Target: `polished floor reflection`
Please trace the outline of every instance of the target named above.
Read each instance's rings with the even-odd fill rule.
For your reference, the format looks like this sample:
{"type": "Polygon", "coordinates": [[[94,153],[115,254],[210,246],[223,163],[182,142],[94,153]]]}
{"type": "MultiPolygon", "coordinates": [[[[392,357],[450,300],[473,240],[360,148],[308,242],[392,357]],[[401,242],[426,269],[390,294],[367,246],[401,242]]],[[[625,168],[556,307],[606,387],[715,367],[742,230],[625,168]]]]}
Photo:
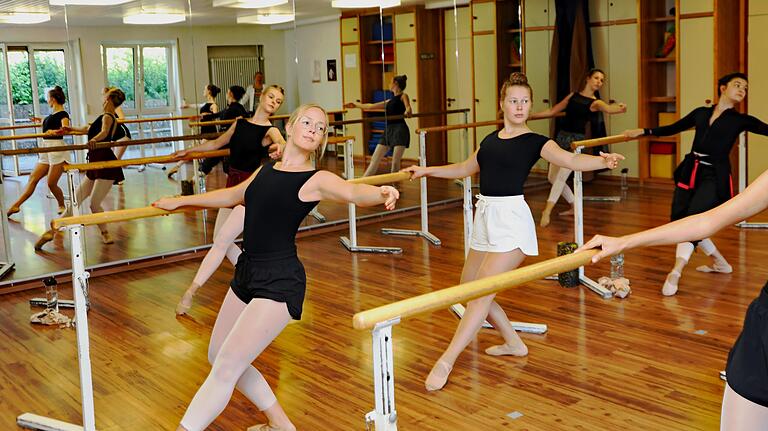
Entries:
{"type": "MultiPolygon", "coordinates": [[[[565,289],[550,281],[540,281],[499,294],[499,301],[513,320],[548,323],[547,335],[523,335],[531,354],[523,359],[488,357],[482,351],[499,340],[493,331],[484,329],[459,359],[447,386],[438,393],[426,393],[422,382],[452,334],[457,321],[447,310],[406,320],[394,328],[395,386],[400,429],[409,430],[702,430],[717,429],[723,385],[718,376],[741,325],[746,308],[766,279],[766,231],[741,231],[732,226],[716,236],[715,241],[734,266],[733,275],[698,274],[693,268],[707,261],[697,253],[683,275],[678,296],[666,298],[659,291],[674,256],[674,246],[628,252],[624,270],[634,291],[627,299],[604,300],[584,289],[565,289]],[[506,416],[514,411],[523,414],[516,419],[506,416]]],[[[461,209],[451,208],[431,213],[432,230],[445,244],[437,248],[420,239],[381,236],[377,229],[393,222],[368,225],[360,230],[361,242],[404,247],[402,256],[350,254],[339,245],[337,232],[299,239],[299,252],[308,273],[308,289],[303,320],[288,327],[256,362],[300,430],[364,430],[363,415],[373,408],[370,332],[352,330],[351,317],[357,311],[456,284],[463,261],[461,209]]],[[[209,370],[206,360],[208,336],[233,270],[226,262],[200,293],[188,317],[175,318],[173,308],[195,272],[198,261],[190,261],[92,279],[92,308],[89,315],[97,424],[99,430],[173,430],[184,409],[209,370]]],[[[15,415],[27,410],[78,423],[80,412],[74,331],[30,326],[27,300],[33,292],[3,295],[0,367],[0,399],[5,400],[0,429],[15,429],[15,415]]],[[[621,204],[586,203],[587,236],[596,231],[618,235],[666,222],[671,190],[662,186],[630,190],[629,198],[621,204]]],[[[264,419],[242,395],[236,393],[228,408],[209,430],[241,430],[264,419]]],[[[538,229],[541,255],[528,263],[555,256],[555,242],[572,238],[571,218],[557,217],[548,229],[538,229]]],[[[542,208],[546,189],[527,195],[536,219],[542,208]]],[[[587,269],[592,276],[607,275],[608,263],[587,269]]],[[[398,226],[416,228],[418,217],[398,220],[398,226]]],[[[608,194],[615,185],[589,187],[594,194],[608,194]]]]}

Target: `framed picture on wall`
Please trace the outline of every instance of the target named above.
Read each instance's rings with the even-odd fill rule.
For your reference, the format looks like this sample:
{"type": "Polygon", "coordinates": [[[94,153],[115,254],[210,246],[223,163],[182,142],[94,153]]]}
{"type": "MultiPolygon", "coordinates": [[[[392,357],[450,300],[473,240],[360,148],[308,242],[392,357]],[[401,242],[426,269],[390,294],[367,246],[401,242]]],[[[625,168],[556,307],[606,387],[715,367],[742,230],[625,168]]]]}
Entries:
{"type": "Polygon", "coordinates": [[[328,82],[337,81],[337,75],[336,60],[334,59],[330,59],[332,60],[327,60],[327,78],[328,82]]]}

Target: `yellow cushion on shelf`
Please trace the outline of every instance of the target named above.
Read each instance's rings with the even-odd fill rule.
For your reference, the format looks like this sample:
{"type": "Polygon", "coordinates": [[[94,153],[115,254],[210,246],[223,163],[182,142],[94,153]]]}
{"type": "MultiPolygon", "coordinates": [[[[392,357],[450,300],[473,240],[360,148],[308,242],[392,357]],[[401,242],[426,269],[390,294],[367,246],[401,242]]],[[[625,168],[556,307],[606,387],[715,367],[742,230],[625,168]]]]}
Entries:
{"type": "Polygon", "coordinates": [[[671,178],[674,170],[675,156],[674,154],[650,154],[650,176],[656,178],[671,178]]]}

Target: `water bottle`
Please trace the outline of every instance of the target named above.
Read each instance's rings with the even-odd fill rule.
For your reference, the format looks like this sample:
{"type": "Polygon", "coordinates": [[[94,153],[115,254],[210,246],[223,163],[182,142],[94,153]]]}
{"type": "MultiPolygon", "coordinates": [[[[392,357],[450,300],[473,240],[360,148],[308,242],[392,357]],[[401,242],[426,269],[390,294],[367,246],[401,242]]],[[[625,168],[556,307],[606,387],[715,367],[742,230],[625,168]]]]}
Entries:
{"type": "Polygon", "coordinates": [[[54,277],[46,277],[43,281],[45,287],[46,297],[46,309],[58,311],[58,300],[57,283],[54,277]]]}
{"type": "Polygon", "coordinates": [[[610,277],[613,280],[625,277],[624,276],[623,267],[624,257],[621,253],[611,257],[610,262],[611,262],[610,277]]]}
{"type": "Polygon", "coordinates": [[[629,187],[628,186],[628,168],[623,168],[621,171],[621,190],[623,191],[627,191],[629,187]]]}

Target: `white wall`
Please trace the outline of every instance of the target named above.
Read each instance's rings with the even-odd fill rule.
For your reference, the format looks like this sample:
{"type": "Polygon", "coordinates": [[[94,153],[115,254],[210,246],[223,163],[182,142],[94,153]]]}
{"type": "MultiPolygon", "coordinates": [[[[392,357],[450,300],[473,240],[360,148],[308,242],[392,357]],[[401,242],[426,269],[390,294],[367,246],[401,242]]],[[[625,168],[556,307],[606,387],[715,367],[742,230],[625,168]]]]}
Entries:
{"type": "MultiPolygon", "coordinates": [[[[337,81],[331,83],[327,79],[327,60],[336,60],[338,75],[341,71],[340,26],[338,18],[334,20],[313,24],[299,26],[296,30],[296,48],[299,61],[298,66],[295,66],[293,55],[286,56],[288,75],[294,77],[297,86],[298,96],[298,103],[316,103],[329,110],[339,110],[342,106],[342,79],[337,75],[337,81]],[[312,83],[314,60],[319,60],[321,64],[321,79],[319,83],[312,83]]],[[[293,46],[294,31],[285,31],[285,47],[293,46]]]]}

